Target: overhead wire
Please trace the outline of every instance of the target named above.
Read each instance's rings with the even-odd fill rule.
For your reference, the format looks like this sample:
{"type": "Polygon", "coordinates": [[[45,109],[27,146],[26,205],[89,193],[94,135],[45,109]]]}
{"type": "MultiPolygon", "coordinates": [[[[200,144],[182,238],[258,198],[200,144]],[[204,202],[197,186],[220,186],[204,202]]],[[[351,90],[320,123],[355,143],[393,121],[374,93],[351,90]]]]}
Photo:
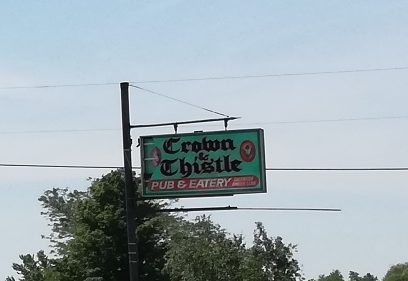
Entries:
{"type": "Polygon", "coordinates": [[[243,125],[272,125],[287,124],[320,123],[340,122],[357,121],[370,121],[381,120],[402,119],[407,119],[408,115],[402,115],[398,116],[389,116],[367,117],[354,117],[348,118],[326,119],[304,120],[282,121],[274,121],[256,122],[246,123],[243,125]]]}
{"type": "Polygon", "coordinates": [[[57,168],[78,169],[120,169],[124,167],[118,166],[105,166],[85,165],[63,165],[43,164],[20,164],[4,163],[0,163],[0,167],[9,167],[30,168],[57,168]]]}
{"type": "MultiPolygon", "coordinates": [[[[277,167],[273,168],[271,167],[269,168],[265,168],[266,171],[408,171],[408,167],[373,167],[351,168],[317,168],[319,167],[313,168],[289,167],[277,167]]],[[[5,163],[0,163],[0,167],[9,167],[32,168],[56,168],[79,169],[122,169],[124,166],[105,165],[107,166],[97,165],[65,165],[43,164],[27,164],[5,163]]],[[[139,166],[135,166],[131,169],[139,170],[142,168],[139,166]]]]}
{"type": "MultiPolygon", "coordinates": [[[[327,119],[303,120],[297,120],[289,121],[291,120],[277,121],[253,122],[233,123],[236,125],[242,126],[245,125],[273,125],[298,124],[319,123],[342,122],[365,121],[387,120],[402,119],[408,119],[408,115],[401,115],[399,116],[389,116],[367,117],[353,117],[349,118],[327,119]]],[[[120,131],[120,128],[104,128],[92,129],[52,129],[30,130],[25,130],[17,131],[19,130],[7,131],[0,131],[0,135],[25,134],[41,134],[64,133],[73,133],[96,132],[109,132],[120,131]]],[[[206,125],[206,127],[217,126],[219,125],[206,125]]],[[[193,126],[195,125],[186,124],[185,126],[193,126]]]]}
{"type": "MultiPolygon", "coordinates": [[[[287,77],[296,76],[303,76],[326,75],[337,74],[358,73],[371,72],[394,71],[399,71],[408,70],[408,66],[401,66],[397,67],[371,68],[352,69],[348,69],[328,71],[302,72],[274,73],[270,74],[248,75],[224,76],[218,76],[200,77],[192,78],[170,79],[147,80],[131,81],[130,83],[134,84],[151,83],[161,83],[184,82],[204,81],[221,80],[253,79],[262,78],[287,77]]],[[[61,84],[52,84],[34,85],[12,86],[1,86],[0,90],[31,89],[55,88],[74,87],[106,86],[117,85],[121,82],[105,82],[103,83],[83,83],[61,84]]]]}
{"type": "Polygon", "coordinates": [[[264,170],[269,171],[407,171],[408,167],[365,167],[361,168],[267,168],[264,170]]]}
{"type": "Polygon", "coordinates": [[[300,76],[325,75],[336,74],[356,73],[369,72],[389,71],[408,70],[408,66],[403,66],[399,67],[376,68],[354,69],[347,70],[327,71],[306,72],[290,73],[281,73],[269,74],[251,75],[229,76],[220,76],[197,78],[174,79],[162,80],[148,80],[136,81],[130,82],[135,84],[148,83],[158,83],[181,82],[208,81],[213,80],[231,80],[242,79],[265,78],[281,77],[300,76]]]}
{"type": "Polygon", "coordinates": [[[15,130],[11,131],[0,131],[0,135],[6,135],[25,134],[43,134],[64,133],[73,133],[94,132],[107,132],[118,131],[121,129],[117,128],[118,129],[110,128],[101,128],[99,129],[56,129],[44,130],[46,129],[38,130],[25,130],[19,131],[15,130]]]}
{"type": "Polygon", "coordinates": [[[59,88],[78,87],[82,87],[101,86],[116,85],[120,83],[112,82],[107,82],[105,83],[88,83],[68,84],[52,84],[25,86],[6,86],[0,87],[0,90],[6,90],[25,89],[38,89],[55,88],[59,88]]]}
{"type": "Polygon", "coordinates": [[[210,109],[207,108],[187,101],[172,97],[158,92],[138,86],[131,84],[128,85],[131,87],[136,88],[143,91],[156,95],[175,101],[194,107],[208,112],[216,114],[220,116],[226,117],[230,117],[229,115],[210,109]]]}

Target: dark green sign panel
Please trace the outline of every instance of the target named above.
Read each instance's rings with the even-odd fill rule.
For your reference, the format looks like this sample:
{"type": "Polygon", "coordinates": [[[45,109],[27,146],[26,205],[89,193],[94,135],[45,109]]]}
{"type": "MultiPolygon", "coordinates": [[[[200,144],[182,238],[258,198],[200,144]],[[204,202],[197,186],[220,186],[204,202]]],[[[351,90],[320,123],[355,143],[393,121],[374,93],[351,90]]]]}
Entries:
{"type": "Polygon", "coordinates": [[[214,196],[266,192],[265,173],[264,144],[263,129],[250,129],[244,130],[222,131],[167,135],[147,136],[141,137],[141,152],[143,197],[159,198],[182,197],[214,196]]]}

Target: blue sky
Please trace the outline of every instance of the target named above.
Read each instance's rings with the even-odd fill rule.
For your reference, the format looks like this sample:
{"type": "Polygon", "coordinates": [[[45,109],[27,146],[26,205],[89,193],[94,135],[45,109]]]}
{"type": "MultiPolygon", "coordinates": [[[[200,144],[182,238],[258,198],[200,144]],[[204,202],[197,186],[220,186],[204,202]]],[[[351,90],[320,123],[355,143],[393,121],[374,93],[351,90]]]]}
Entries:
{"type": "MultiPolygon", "coordinates": [[[[0,87],[80,83],[96,83],[257,74],[289,73],[408,66],[408,3],[404,1],[118,1],[7,1],[0,2],[0,87]]],[[[231,128],[264,127],[268,167],[385,167],[408,166],[406,119],[285,124],[267,124],[271,122],[393,116],[406,116],[408,70],[325,75],[172,83],[147,83],[140,86],[241,118],[231,124],[231,128]]],[[[408,227],[404,219],[407,215],[407,172],[268,172],[268,194],[237,196],[231,198],[191,199],[180,200],[183,206],[224,205],[279,207],[336,207],[344,209],[342,213],[292,213],[288,212],[252,213],[222,212],[213,214],[214,219],[229,231],[244,234],[250,242],[254,221],[262,221],[272,236],[281,235],[285,241],[298,244],[298,258],[307,277],[311,278],[338,268],[345,274],[350,270],[383,276],[390,265],[406,261],[408,227]]],[[[91,87],[0,90],[0,154],[2,163],[25,163],[111,165],[122,165],[120,118],[119,85],[91,87]],[[28,130],[110,129],[98,132],[32,133],[28,130]]],[[[0,279],[12,273],[11,266],[21,253],[34,252],[48,245],[39,237],[48,230],[37,199],[44,190],[55,187],[87,188],[86,177],[98,177],[108,170],[69,170],[0,168],[0,219],[4,230],[0,235],[0,279]]],[[[215,117],[209,113],[131,88],[132,123],[145,123],[215,117]]],[[[222,129],[221,125],[180,128],[185,132],[199,129],[210,130],[222,129]]],[[[145,129],[132,134],[168,133],[172,130],[145,129]]],[[[138,152],[134,151],[134,164],[139,165],[138,152]]]]}

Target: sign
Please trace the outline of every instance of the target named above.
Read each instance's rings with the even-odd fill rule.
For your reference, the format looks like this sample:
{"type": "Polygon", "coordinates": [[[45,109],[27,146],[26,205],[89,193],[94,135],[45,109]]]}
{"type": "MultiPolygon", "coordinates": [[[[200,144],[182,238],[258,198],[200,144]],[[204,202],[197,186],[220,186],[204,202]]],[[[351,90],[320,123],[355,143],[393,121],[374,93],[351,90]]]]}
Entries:
{"type": "Polygon", "coordinates": [[[243,130],[221,131],[166,135],[144,136],[140,138],[142,171],[142,181],[143,197],[159,198],[213,196],[266,192],[265,173],[264,144],[263,129],[249,129],[243,130]]]}

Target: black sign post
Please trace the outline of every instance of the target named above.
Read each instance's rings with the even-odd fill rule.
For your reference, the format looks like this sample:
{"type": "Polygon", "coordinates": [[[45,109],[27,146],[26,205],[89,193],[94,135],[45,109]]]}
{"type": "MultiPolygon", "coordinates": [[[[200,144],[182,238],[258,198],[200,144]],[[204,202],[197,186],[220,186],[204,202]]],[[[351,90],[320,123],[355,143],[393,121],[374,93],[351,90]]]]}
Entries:
{"type": "Polygon", "coordinates": [[[131,147],[132,143],[130,131],[131,130],[129,108],[129,82],[123,82],[120,84],[121,92],[121,99],[122,121],[123,145],[124,164],[125,182],[125,190],[126,212],[127,228],[128,248],[129,270],[129,281],[139,281],[138,270],[139,261],[136,231],[136,207],[137,201],[135,197],[136,196],[135,185],[133,178],[131,154],[131,147]]]}

